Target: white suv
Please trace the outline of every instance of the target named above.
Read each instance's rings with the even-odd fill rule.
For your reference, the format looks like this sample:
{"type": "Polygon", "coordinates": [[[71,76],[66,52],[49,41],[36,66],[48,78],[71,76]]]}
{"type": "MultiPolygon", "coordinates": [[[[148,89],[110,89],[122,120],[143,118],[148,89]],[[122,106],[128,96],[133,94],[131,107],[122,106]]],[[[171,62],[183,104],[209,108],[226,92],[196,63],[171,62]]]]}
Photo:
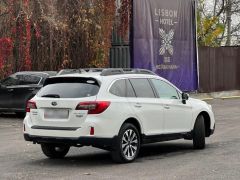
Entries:
{"type": "Polygon", "coordinates": [[[113,160],[117,162],[131,162],[135,160],[142,144],[185,138],[183,139],[193,140],[194,149],[203,149],[205,146],[205,138],[213,134],[215,127],[214,115],[211,106],[200,100],[189,98],[187,94],[182,92],[172,84],[165,79],[158,76],[152,72],[147,70],[133,69],[107,69],[99,70],[91,69],[86,72],[57,76],[49,78],[45,81],[44,87],[40,90],[36,96],[27,103],[27,114],[24,120],[24,134],[25,140],[40,144],[43,152],[47,156],[51,158],[63,158],[68,152],[70,147],[92,146],[111,151],[113,160]]]}

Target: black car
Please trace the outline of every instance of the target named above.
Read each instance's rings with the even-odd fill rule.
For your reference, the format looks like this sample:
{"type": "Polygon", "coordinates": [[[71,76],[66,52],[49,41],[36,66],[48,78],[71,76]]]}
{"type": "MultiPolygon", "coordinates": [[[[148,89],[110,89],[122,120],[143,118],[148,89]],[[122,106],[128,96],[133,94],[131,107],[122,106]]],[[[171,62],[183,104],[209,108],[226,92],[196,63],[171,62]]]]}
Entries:
{"type": "Polygon", "coordinates": [[[58,73],[52,71],[48,72],[33,72],[29,71],[27,72],[18,72],[0,81],[0,112],[15,112],[15,113],[23,116],[25,113],[26,102],[30,99],[35,96],[36,93],[40,90],[43,85],[44,82],[48,77],[56,75],[58,73]]]}

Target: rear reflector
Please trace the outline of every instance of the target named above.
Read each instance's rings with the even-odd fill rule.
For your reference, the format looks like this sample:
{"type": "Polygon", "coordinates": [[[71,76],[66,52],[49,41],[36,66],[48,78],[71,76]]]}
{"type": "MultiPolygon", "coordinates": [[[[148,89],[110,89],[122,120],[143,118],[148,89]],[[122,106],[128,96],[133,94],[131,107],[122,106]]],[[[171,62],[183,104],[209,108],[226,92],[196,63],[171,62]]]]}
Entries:
{"type": "Polygon", "coordinates": [[[94,135],[94,127],[91,127],[90,130],[90,135],[94,135]]]}
{"type": "Polygon", "coordinates": [[[77,105],[76,110],[88,110],[88,114],[99,114],[103,112],[109,107],[110,103],[111,102],[105,101],[92,101],[88,102],[82,102],[77,105]]]}
{"type": "Polygon", "coordinates": [[[36,102],[32,101],[28,101],[27,104],[26,108],[26,112],[30,112],[31,109],[37,109],[36,102]]]}

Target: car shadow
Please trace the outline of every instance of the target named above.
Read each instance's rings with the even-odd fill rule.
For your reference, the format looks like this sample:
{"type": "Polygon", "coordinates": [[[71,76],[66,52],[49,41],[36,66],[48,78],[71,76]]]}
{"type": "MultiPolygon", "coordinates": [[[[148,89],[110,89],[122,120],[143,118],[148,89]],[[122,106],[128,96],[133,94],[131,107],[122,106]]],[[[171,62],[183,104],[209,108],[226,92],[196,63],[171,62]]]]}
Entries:
{"type": "Polygon", "coordinates": [[[68,167],[98,167],[103,165],[104,163],[104,166],[111,166],[114,164],[112,160],[111,159],[110,153],[107,151],[102,151],[94,153],[85,154],[87,153],[85,153],[81,155],[81,151],[79,148],[79,154],[75,155],[70,155],[72,154],[67,155],[65,158],[61,159],[52,159],[46,158],[43,154],[42,157],[41,155],[42,159],[34,160],[29,161],[28,164],[37,166],[52,167],[63,167],[61,166],[68,167]]]}
{"type": "Polygon", "coordinates": [[[18,115],[14,113],[0,113],[0,118],[13,119],[19,119],[23,120],[25,118],[21,115],[18,115]]]}
{"type": "Polygon", "coordinates": [[[148,160],[153,159],[161,159],[165,158],[169,156],[178,156],[183,154],[190,153],[194,151],[192,143],[188,143],[187,141],[183,142],[171,142],[155,143],[142,146],[139,153],[139,160],[143,160],[148,159],[148,160]]]}
{"type": "MultiPolygon", "coordinates": [[[[36,165],[37,166],[42,165],[51,167],[56,166],[60,166],[81,167],[96,167],[101,166],[104,164],[105,167],[116,165],[120,165],[122,164],[117,164],[112,161],[110,153],[107,151],[99,151],[88,153],[82,154],[81,156],[81,147],[79,150],[79,154],[76,154],[76,152],[73,156],[71,153],[68,155],[63,159],[49,159],[44,157],[43,159],[36,160],[28,162],[32,165],[36,165]]],[[[194,151],[191,143],[177,143],[168,142],[164,143],[158,143],[146,145],[144,145],[141,149],[139,153],[139,156],[134,163],[138,163],[142,162],[146,160],[151,160],[162,159],[175,156],[180,156],[183,154],[190,153],[194,151]]]]}

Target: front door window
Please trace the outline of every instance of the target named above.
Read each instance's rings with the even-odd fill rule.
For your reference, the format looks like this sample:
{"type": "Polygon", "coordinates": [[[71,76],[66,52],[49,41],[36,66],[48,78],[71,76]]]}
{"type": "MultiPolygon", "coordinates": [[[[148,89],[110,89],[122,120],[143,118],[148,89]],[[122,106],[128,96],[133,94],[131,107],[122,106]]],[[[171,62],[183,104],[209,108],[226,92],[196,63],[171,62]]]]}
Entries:
{"type": "Polygon", "coordinates": [[[152,82],[158,94],[161,99],[179,99],[179,94],[175,88],[169,84],[161,80],[156,79],[152,79],[152,82]]]}

